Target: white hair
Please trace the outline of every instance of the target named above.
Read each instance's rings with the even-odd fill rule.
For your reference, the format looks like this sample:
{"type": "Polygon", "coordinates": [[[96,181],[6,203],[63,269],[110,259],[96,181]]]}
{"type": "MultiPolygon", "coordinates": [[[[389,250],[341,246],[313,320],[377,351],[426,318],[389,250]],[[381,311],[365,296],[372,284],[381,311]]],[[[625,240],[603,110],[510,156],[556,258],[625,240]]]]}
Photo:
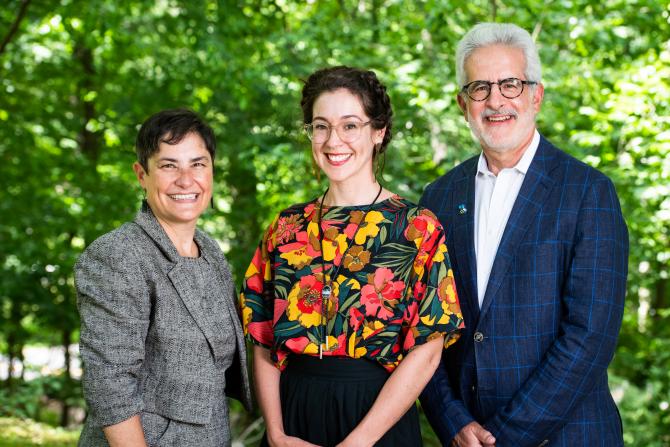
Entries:
{"type": "Polygon", "coordinates": [[[528,81],[541,82],[541,64],[537,48],[530,34],[525,30],[514,24],[508,23],[480,23],[475,26],[459,41],[456,51],[456,73],[458,85],[462,86],[471,80],[466,80],[465,65],[468,57],[477,49],[494,45],[502,45],[517,48],[523,51],[526,64],[524,74],[528,81]]]}

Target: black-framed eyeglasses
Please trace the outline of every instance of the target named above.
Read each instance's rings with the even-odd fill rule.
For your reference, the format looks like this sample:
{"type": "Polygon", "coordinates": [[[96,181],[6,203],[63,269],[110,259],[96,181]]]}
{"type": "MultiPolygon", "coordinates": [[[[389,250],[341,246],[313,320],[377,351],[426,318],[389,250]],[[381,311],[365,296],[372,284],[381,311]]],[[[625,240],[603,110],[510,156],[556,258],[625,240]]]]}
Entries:
{"type": "Polygon", "coordinates": [[[357,120],[347,120],[335,125],[330,125],[329,123],[322,121],[316,121],[304,125],[304,128],[310,140],[317,144],[323,143],[329,140],[333,128],[335,129],[340,140],[346,143],[351,143],[355,141],[360,137],[362,128],[369,124],[373,121],[362,122],[357,120]]]}
{"type": "Polygon", "coordinates": [[[461,92],[466,93],[468,97],[474,101],[485,101],[490,95],[493,84],[497,84],[501,93],[504,98],[513,99],[521,95],[524,89],[524,85],[536,85],[538,82],[522,80],[517,78],[507,78],[495,82],[480,80],[473,81],[463,86],[461,92]]]}

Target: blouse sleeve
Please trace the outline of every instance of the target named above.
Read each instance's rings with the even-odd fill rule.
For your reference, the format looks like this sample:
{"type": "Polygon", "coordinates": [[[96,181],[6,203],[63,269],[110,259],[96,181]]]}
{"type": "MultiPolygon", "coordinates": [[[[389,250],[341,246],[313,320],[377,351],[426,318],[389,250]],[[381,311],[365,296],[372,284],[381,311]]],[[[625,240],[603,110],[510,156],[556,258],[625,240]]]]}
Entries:
{"type": "Polygon", "coordinates": [[[418,252],[415,262],[414,269],[416,276],[412,291],[412,297],[409,302],[405,314],[405,336],[403,344],[403,351],[408,352],[415,347],[441,335],[445,336],[445,348],[456,342],[460,335],[459,329],[464,327],[462,315],[455,286],[454,277],[447,251],[444,231],[438,220],[433,213],[423,208],[409,224],[413,230],[420,229],[423,236],[417,241],[418,252]]]}
{"type": "Polygon", "coordinates": [[[251,343],[271,349],[274,340],[273,329],[274,294],[273,278],[274,274],[271,258],[274,247],[274,230],[276,226],[276,218],[265,233],[257,249],[245,274],[240,297],[240,306],[242,314],[244,334],[251,343]]]}

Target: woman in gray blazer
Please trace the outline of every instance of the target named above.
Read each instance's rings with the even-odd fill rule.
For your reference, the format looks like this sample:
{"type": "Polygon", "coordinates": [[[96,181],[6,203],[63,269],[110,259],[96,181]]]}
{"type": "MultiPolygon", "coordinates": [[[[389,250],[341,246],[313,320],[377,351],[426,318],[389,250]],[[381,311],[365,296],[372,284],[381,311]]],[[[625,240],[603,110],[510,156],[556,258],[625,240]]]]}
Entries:
{"type": "Polygon", "coordinates": [[[141,127],[136,142],[137,158],[134,169],[140,184],[146,193],[146,199],[134,220],[99,238],[84,251],[75,268],[81,326],[80,348],[84,365],[83,388],[90,411],[80,439],[79,446],[227,446],[231,444],[226,396],[237,397],[249,409],[251,405],[244,343],[235,303],[235,289],[228,265],[216,242],[196,227],[198,218],[211,202],[215,140],[212,129],[193,111],[179,109],[159,112],[148,119],[141,127]]]}

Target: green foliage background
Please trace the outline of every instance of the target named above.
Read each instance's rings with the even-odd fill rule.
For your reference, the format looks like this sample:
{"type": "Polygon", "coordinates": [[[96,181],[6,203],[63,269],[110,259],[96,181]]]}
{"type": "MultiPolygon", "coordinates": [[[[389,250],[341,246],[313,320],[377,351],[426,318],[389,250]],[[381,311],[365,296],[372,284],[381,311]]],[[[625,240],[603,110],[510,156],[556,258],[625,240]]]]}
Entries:
{"type": "Polygon", "coordinates": [[[134,138],[139,125],[149,114],[167,107],[188,106],[204,114],[218,135],[216,209],[208,212],[200,224],[220,241],[239,279],[261,234],[275,212],[291,203],[316,197],[325,187],[313,177],[307,141],[300,131],[299,93],[302,79],[319,66],[346,64],[374,69],[389,88],[395,110],[394,135],[387,161],[385,180],[392,190],[416,200],[426,183],[478,151],[453,99],[457,90],[452,57],[456,43],[467,29],[479,21],[512,21],[531,31],[539,46],[544,68],[545,100],[538,124],[542,133],[560,147],[602,170],[615,181],[630,231],[631,250],[628,298],[619,347],[610,371],[614,393],[621,405],[627,445],[670,446],[670,293],[668,289],[670,202],[670,3],[659,0],[470,0],[341,0],[337,1],[239,0],[116,0],[6,0],[0,11],[0,309],[0,347],[5,355],[18,358],[25,343],[67,344],[76,341],[78,324],[71,268],[82,249],[100,235],[133,217],[141,195],[131,169],[134,138]]]}

